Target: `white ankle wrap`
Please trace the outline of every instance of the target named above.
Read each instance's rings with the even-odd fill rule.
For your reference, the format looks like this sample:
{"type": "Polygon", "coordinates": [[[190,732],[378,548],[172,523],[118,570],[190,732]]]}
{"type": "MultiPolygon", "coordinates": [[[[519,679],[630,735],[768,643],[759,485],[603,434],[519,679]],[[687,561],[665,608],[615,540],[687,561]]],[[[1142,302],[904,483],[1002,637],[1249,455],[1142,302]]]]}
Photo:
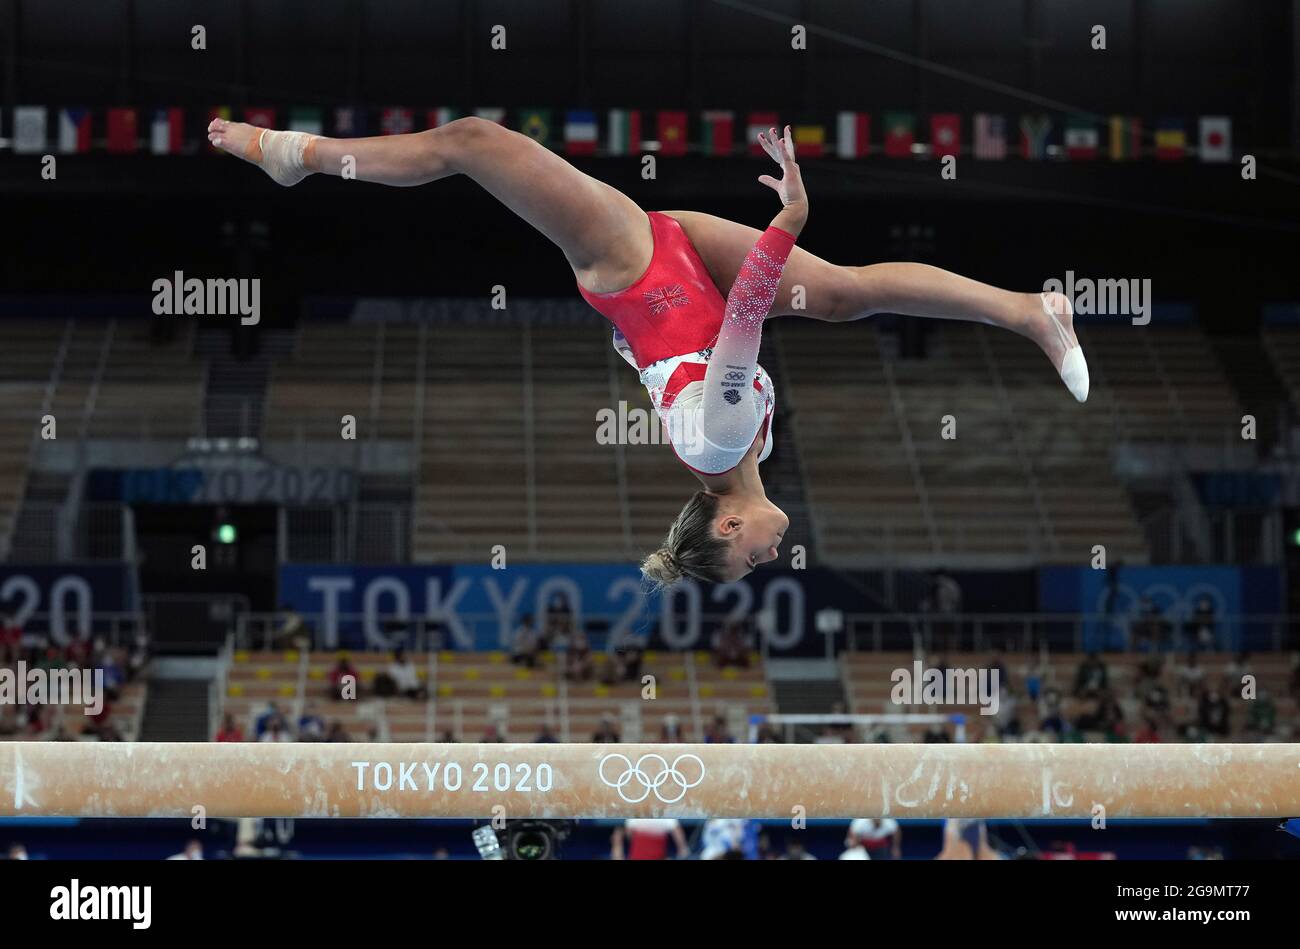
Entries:
{"type": "Polygon", "coordinates": [[[304,167],[303,156],[306,148],[314,136],[306,132],[275,130],[262,130],[259,140],[262,157],[261,165],[268,175],[279,184],[290,187],[307,177],[310,172],[304,167]]]}

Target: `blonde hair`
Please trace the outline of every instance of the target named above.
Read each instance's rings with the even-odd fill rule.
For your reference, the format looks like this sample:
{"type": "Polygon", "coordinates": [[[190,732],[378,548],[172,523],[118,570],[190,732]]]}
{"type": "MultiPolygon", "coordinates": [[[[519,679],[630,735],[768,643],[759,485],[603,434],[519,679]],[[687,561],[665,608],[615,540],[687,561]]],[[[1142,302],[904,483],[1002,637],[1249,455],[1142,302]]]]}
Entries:
{"type": "Polygon", "coordinates": [[[700,489],[689,499],[670,528],[662,545],[643,560],[641,567],[643,577],[659,588],[670,585],[686,575],[712,583],[724,583],[729,544],[713,534],[713,522],[718,512],[719,500],[716,495],[700,489]]]}

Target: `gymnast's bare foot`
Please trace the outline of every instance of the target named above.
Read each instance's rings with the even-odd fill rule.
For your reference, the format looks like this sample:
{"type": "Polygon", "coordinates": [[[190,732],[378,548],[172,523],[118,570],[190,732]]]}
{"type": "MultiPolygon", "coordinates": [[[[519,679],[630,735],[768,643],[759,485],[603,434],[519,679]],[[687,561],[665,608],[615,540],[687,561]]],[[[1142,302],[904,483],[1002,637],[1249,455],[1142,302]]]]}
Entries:
{"type": "Polygon", "coordinates": [[[281,185],[290,186],[296,184],[314,171],[310,164],[314,157],[313,143],[317,137],[304,132],[269,130],[243,123],[216,118],[208,126],[208,139],[213,146],[261,167],[271,178],[281,185]]]}

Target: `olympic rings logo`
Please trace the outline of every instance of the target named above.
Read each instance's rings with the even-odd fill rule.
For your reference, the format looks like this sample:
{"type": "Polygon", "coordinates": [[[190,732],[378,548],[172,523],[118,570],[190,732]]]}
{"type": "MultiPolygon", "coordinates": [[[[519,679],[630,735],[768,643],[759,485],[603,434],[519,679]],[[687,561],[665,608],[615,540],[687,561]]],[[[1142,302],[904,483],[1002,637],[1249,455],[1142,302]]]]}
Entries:
{"type": "Polygon", "coordinates": [[[745,377],[745,373],[737,370],[727,371],[725,378],[731,381],[742,381],[745,377]]]}
{"type": "Polygon", "coordinates": [[[647,799],[652,792],[662,804],[674,804],[682,800],[688,790],[701,784],[705,776],[705,768],[701,759],[696,754],[686,753],[679,755],[670,766],[665,757],[655,753],[648,753],[640,757],[635,764],[625,754],[613,753],[602,758],[598,767],[598,774],[604,784],[616,790],[624,802],[631,804],[637,804],[647,799]],[[677,766],[687,759],[693,759],[698,769],[698,776],[691,780],[677,766]],[[623,771],[613,781],[606,773],[606,765],[615,759],[622,759],[623,771]],[[642,767],[651,760],[657,760],[661,767],[653,776],[642,767]],[[667,797],[659,790],[670,781],[676,789],[675,796],[667,797]],[[630,795],[626,789],[635,781],[630,795]]]}

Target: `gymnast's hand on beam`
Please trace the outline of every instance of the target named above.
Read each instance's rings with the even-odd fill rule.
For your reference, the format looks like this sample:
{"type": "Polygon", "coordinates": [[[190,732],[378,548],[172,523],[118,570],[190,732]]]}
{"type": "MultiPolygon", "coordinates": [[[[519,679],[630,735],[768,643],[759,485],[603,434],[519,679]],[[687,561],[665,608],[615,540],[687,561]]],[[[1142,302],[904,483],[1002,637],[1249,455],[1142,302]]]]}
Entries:
{"type": "Polygon", "coordinates": [[[760,144],[770,157],[782,167],[782,178],[778,180],[769,175],[758,176],[759,182],[774,189],[781,199],[783,208],[773,220],[772,225],[783,229],[798,237],[800,231],[806,222],[808,213],[808,199],[802,182],[799,168],[795,161],[795,152],[790,128],[787,124],[782,138],[773,127],[767,133],[759,132],[757,137],[760,144]]]}

